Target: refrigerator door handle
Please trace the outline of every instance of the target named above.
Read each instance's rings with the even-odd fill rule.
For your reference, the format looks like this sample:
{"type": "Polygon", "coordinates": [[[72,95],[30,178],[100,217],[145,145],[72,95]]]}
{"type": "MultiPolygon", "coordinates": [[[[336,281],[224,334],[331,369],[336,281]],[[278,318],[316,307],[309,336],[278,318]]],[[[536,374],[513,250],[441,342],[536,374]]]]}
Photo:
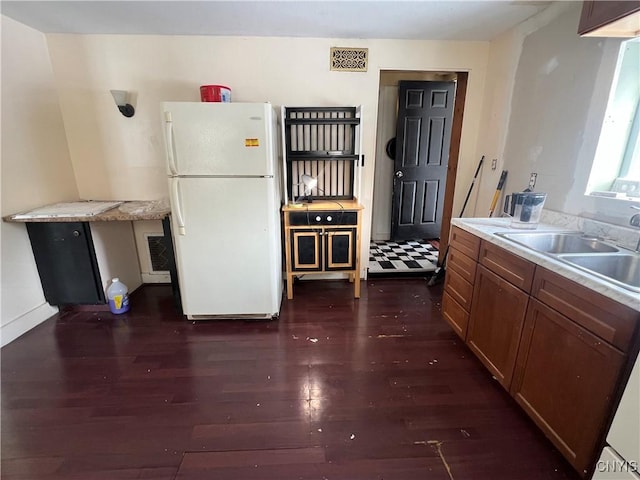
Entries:
{"type": "Polygon", "coordinates": [[[184,219],[182,211],[180,190],[178,177],[172,180],[173,192],[173,196],[175,200],[176,211],[175,211],[177,226],[178,224],[178,233],[183,236],[186,235],[186,231],[185,226],[184,219]]]}
{"type": "Polygon", "coordinates": [[[173,140],[173,136],[172,117],[170,112],[165,112],[165,133],[167,153],[168,159],[168,165],[171,177],[177,175],[177,168],[175,156],[175,152],[173,140]]]}

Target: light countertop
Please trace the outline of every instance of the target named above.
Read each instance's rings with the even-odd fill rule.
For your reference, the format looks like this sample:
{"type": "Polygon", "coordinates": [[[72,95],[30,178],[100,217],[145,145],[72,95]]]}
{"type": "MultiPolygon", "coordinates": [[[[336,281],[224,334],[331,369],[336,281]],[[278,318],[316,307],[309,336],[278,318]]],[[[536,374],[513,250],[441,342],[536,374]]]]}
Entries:
{"type": "Polygon", "coordinates": [[[3,220],[7,222],[18,222],[22,223],[31,222],[93,222],[116,221],[153,220],[161,220],[170,214],[170,208],[168,200],[155,200],[153,201],[127,201],[122,203],[118,206],[101,213],[95,215],[81,216],[58,216],[31,218],[27,215],[21,214],[16,214],[3,217],[3,220]]]}
{"type": "Polygon", "coordinates": [[[538,265],[585,286],[603,295],[640,312],[640,294],[624,288],[571,266],[549,255],[535,251],[522,245],[517,244],[495,234],[497,233],[516,232],[563,232],[570,231],[570,228],[547,224],[539,224],[536,230],[513,229],[509,227],[510,218],[453,218],[451,224],[505,249],[538,265]]]}

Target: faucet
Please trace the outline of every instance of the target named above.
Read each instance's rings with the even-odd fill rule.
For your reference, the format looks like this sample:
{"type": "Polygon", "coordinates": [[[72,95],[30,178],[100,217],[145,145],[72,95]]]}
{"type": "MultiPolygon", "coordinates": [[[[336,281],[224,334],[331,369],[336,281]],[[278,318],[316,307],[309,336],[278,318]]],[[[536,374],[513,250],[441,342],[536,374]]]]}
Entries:
{"type": "MultiPolygon", "coordinates": [[[[640,213],[637,213],[632,216],[628,224],[634,227],[640,228],[640,213]]],[[[640,239],[639,237],[635,250],[636,253],[640,253],[640,239]]],[[[636,210],[640,210],[640,207],[636,206],[631,206],[631,208],[636,210]]]]}

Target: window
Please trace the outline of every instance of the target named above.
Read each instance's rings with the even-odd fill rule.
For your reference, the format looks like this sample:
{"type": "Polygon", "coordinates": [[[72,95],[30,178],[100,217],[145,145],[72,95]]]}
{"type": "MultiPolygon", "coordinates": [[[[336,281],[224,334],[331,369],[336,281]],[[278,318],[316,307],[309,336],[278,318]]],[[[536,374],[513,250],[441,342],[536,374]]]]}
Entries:
{"type": "Polygon", "coordinates": [[[640,37],[622,43],[605,115],[587,190],[587,194],[634,200],[640,201],[640,37]]]}

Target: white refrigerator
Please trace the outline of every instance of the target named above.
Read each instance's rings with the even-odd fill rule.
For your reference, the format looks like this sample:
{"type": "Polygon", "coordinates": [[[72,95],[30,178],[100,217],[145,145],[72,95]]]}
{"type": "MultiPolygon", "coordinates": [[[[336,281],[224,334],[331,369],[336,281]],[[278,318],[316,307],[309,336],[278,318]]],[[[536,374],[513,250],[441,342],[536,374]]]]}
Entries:
{"type": "Polygon", "coordinates": [[[190,319],[225,318],[276,318],[279,314],[283,287],[280,214],[281,200],[280,175],[278,170],[276,136],[276,120],[272,106],[266,103],[164,102],[163,109],[171,210],[171,220],[179,283],[184,314],[190,319]]]}

